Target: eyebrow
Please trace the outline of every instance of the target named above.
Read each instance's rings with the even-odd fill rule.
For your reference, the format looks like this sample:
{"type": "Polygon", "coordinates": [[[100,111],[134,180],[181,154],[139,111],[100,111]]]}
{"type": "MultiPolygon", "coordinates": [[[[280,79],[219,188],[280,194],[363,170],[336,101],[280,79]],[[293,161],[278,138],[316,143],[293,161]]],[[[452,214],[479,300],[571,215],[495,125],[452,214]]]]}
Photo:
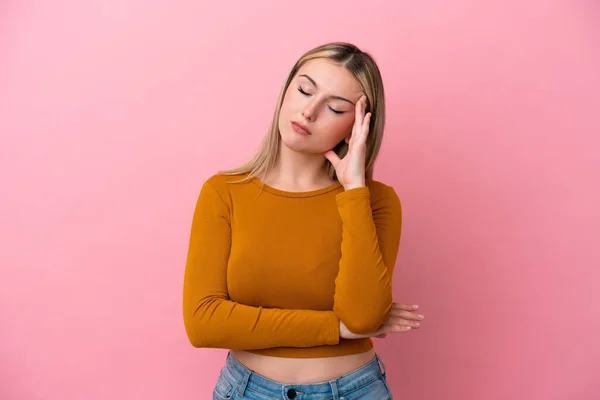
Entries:
{"type": "MultiPolygon", "coordinates": [[[[329,98],[345,101],[351,104],[355,105],[355,103],[345,98],[340,96],[333,95],[329,98]]],[[[309,76],[305,74],[302,74],[298,76],[300,77],[304,77],[308,79],[315,87],[318,87],[317,83],[309,76]]]]}

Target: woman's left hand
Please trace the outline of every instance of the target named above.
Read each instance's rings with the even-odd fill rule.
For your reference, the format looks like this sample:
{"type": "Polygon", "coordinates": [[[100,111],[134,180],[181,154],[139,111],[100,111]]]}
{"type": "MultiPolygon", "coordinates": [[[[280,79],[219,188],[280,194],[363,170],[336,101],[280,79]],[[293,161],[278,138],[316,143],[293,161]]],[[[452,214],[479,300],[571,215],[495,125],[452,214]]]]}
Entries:
{"type": "Polygon", "coordinates": [[[364,94],[357,102],[355,108],[355,119],[353,128],[349,142],[349,148],[347,153],[342,160],[332,149],[324,153],[325,157],[330,161],[335,169],[338,181],[348,190],[366,185],[365,184],[366,142],[369,132],[371,113],[365,115],[366,103],[366,97],[364,94]]]}

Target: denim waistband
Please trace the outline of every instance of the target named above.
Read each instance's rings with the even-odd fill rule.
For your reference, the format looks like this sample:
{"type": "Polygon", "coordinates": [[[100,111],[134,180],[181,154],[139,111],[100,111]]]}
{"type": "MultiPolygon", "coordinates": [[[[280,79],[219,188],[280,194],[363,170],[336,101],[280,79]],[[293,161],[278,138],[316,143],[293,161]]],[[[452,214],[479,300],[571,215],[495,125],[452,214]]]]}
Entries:
{"type": "Polygon", "coordinates": [[[291,389],[300,394],[318,394],[336,399],[347,393],[360,388],[364,386],[386,374],[385,367],[377,353],[371,361],[357,369],[335,379],[316,383],[302,384],[285,384],[274,381],[259,374],[247,368],[241,363],[229,352],[228,352],[223,373],[228,374],[240,384],[238,388],[239,395],[243,397],[245,391],[249,388],[254,391],[267,395],[277,393],[286,398],[286,394],[291,389]]]}

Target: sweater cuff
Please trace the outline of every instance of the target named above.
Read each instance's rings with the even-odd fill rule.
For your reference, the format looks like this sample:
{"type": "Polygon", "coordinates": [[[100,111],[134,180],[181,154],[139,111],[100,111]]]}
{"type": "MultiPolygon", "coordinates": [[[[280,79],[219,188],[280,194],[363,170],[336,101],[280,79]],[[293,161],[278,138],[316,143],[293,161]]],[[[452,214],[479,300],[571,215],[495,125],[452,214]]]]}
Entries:
{"type": "Polygon", "coordinates": [[[330,332],[332,332],[332,336],[329,339],[327,343],[329,345],[335,345],[339,344],[340,339],[339,324],[339,320],[334,311],[330,312],[330,319],[332,326],[330,332]]]}
{"type": "Polygon", "coordinates": [[[357,198],[370,197],[370,191],[367,186],[362,186],[341,192],[336,195],[336,201],[339,203],[349,199],[351,200],[357,198]]]}

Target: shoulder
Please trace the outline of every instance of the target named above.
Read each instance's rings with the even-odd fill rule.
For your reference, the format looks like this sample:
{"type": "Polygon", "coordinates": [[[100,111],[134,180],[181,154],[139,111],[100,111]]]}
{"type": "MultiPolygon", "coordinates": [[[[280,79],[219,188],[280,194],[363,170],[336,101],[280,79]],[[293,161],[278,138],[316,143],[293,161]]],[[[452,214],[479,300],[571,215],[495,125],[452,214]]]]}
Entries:
{"type": "Polygon", "coordinates": [[[396,204],[400,207],[400,200],[398,195],[395,189],[390,185],[388,185],[380,181],[372,179],[367,179],[366,184],[369,190],[371,197],[371,202],[375,204],[396,204]]]}
{"type": "Polygon", "coordinates": [[[247,174],[243,174],[229,175],[224,174],[216,173],[206,179],[203,185],[209,185],[214,189],[219,192],[227,192],[232,183],[245,179],[247,176],[247,174]]]}
{"type": "Polygon", "coordinates": [[[397,229],[401,229],[403,216],[402,206],[398,195],[395,189],[391,186],[375,180],[367,180],[366,185],[369,189],[371,206],[374,218],[377,225],[385,224],[387,226],[393,226],[397,229]]]}
{"type": "Polygon", "coordinates": [[[201,185],[200,193],[209,196],[215,197],[216,194],[221,199],[223,203],[228,204],[230,203],[231,194],[230,192],[234,182],[239,181],[246,178],[247,174],[230,175],[215,173],[203,181],[201,185]]]}

